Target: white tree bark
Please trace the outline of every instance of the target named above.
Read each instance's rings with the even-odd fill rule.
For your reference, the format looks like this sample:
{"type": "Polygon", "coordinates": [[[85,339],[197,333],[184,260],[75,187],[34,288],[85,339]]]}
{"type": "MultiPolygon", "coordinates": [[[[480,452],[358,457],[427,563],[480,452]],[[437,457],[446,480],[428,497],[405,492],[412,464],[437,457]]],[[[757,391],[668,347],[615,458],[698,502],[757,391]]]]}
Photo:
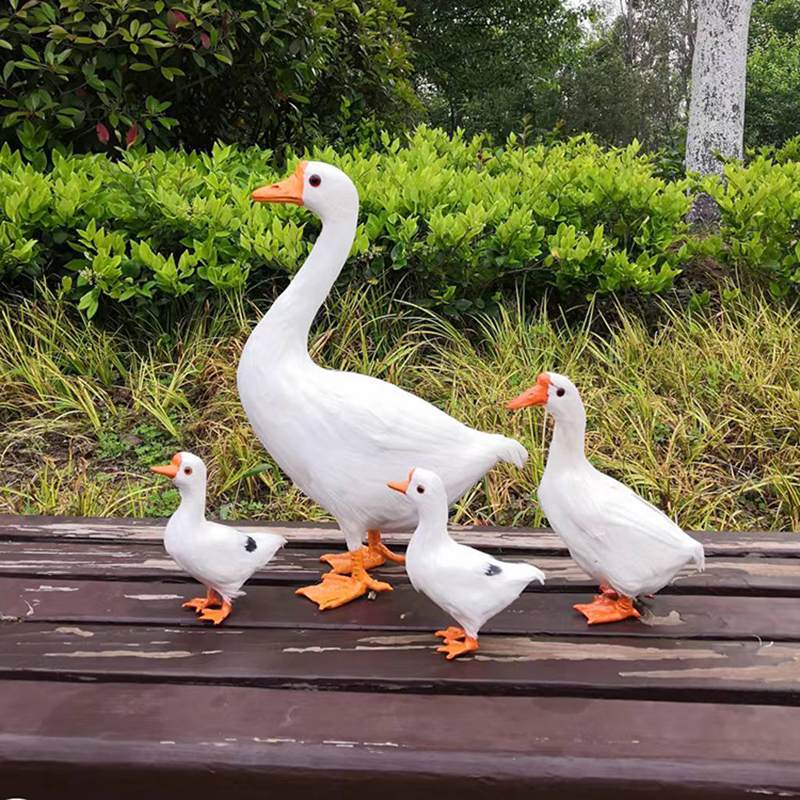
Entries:
{"type": "MultiPolygon", "coordinates": [[[[697,15],[697,29],[692,67],[692,81],[686,154],[686,169],[704,175],[722,173],[722,165],[713,153],[741,159],[743,152],[743,140],[748,33],[753,0],[699,0],[697,15]]],[[[711,222],[718,218],[718,210],[709,196],[703,196],[696,201],[690,216],[690,220],[711,222]]]]}

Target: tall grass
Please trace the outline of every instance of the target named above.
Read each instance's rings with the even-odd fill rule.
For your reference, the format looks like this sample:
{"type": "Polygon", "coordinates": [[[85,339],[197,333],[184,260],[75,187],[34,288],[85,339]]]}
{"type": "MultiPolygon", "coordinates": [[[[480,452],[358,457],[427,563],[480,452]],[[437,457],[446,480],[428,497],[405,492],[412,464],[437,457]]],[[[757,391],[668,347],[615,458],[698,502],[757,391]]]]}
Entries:
{"type": "MultiPolygon", "coordinates": [[[[543,307],[532,315],[509,307],[496,316],[476,319],[467,327],[366,291],[350,290],[331,299],[309,343],[315,358],[326,366],[369,374],[411,390],[472,426],[518,437],[532,454],[524,471],[502,464],[468,493],[454,511],[456,521],[488,520],[496,524],[537,525],[543,521],[535,496],[546,453],[549,424],[540,409],[510,413],[503,404],[546,368],[568,374],[580,388],[588,413],[588,452],[595,465],[627,483],[690,528],[741,529],[798,529],[800,511],[800,330],[795,311],[751,292],[730,299],[717,310],[690,314],[663,306],[659,325],[652,330],[637,316],[619,307],[605,317],[593,308],[569,322],[543,307]]],[[[235,372],[240,350],[260,312],[236,298],[225,308],[203,309],[170,331],[147,330],[136,336],[85,324],[54,298],[3,303],[0,312],[0,512],[13,513],[147,516],[171,513],[177,502],[177,493],[146,470],[179,449],[191,449],[206,459],[210,469],[209,507],[217,516],[281,519],[326,519],[326,513],[301,494],[270,460],[248,426],[236,394],[235,372]]]]}

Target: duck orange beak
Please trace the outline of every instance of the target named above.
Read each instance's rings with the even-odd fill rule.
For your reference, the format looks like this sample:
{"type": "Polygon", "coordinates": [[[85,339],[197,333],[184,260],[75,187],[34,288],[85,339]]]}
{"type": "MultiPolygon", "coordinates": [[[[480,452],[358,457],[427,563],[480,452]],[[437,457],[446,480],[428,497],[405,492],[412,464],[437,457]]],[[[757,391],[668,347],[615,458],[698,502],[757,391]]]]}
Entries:
{"type": "Polygon", "coordinates": [[[401,493],[405,494],[409,487],[413,474],[414,470],[409,471],[408,480],[401,482],[388,482],[387,485],[390,488],[401,493]]]}
{"type": "Polygon", "coordinates": [[[547,403],[549,386],[551,385],[551,381],[547,373],[542,373],[538,376],[536,384],[507,403],[506,407],[509,409],[518,409],[530,406],[543,406],[547,403]]]}
{"type": "Polygon", "coordinates": [[[290,203],[298,205],[303,205],[304,174],[307,162],[302,160],[298,165],[294,173],[282,181],[269,185],[261,187],[251,193],[252,200],[256,202],[277,203],[290,203]]]}
{"type": "Polygon", "coordinates": [[[177,476],[181,462],[180,454],[175,454],[172,459],[171,464],[167,465],[150,467],[150,470],[154,472],[165,476],[173,480],[177,476]]]}

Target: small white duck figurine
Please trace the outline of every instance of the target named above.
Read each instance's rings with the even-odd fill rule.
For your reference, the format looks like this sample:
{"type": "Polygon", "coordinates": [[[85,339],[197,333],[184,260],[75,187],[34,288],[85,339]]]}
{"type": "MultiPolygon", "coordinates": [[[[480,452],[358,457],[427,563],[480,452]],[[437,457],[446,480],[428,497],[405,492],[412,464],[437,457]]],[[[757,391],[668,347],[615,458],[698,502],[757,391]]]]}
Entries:
{"type": "Polygon", "coordinates": [[[636,597],[655,593],[670,583],[682,568],[693,562],[700,571],[704,569],[703,546],[689,536],[661,511],[621,483],[595,469],[585,456],[585,410],[577,389],[568,378],[553,372],[539,374],[535,385],[509,402],[509,410],[531,406],[544,406],[554,419],[554,430],[545,470],[538,491],[540,504],[551,526],[564,542],[577,565],[599,583],[601,592],[590,604],[578,604],[573,607],[586,617],[589,625],[612,622],[641,616],[633,604],[636,597]]]}
{"type": "Polygon", "coordinates": [[[440,477],[429,469],[412,469],[407,481],[387,483],[389,487],[405,495],[418,512],[419,521],[406,551],[406,569],[412,585],[455,619],[461,627],[450,627],[434,634],[444,638],[444,645],[436,650],[447,654],[447,660],[478,649],[478,633],[485,623],[516,600],[528,584],[535,579],[544,584],[545,574],[531,564],[503,562],[470,547],[455,542],[448,533],[448,501],[445,487],[440,477]]]}
{"type": "Polygon", "coordinates": [[[203,462],[198,456],[188,452],[174,454],[170,465],[151,467],[152,471],[170,478],[180,492],[181,500],[179,507],[167,522],[164,538],[165,548],[173,560],[184,570],[207,587],[206,598],[195,598],[183,604],[183,608],[191,608],[201,615],[199,619],[211,621],[217,626],[230,615],[233,599],[244,594],[240,589],[257,569],[267,564],[286,542],[282,536],[266,533],[246,533],[205,519],[207,470],[203,462]]]}
{"type": "Polygon", "coordinates": [[[313,321],[350,253],[357,229],[359,198],[352,180],[335,166],[314,161],[300,163],[291,177],[251,193],[256,202],[291,203],[307,207],[322,220],[322,229],[306,262],[250,335],[242,354],[238,370],[238,388],[242,404],[257,437],[279,465],[302,491],[335,516],[348,546],[348,554],[322,556],[333,568],[318,585],[297,590],[324,609],[339,607],[371,590],[388,591],[392,586],[372,579],[366,571],[389,560],[402,563],[403,558],[386,549],[379,532],[411,530],[417,523],[416,508],[385,488],[386,481],[417,464],[434,470],[442,477],[448,503],[452,503],[501,460],[523,466],[528,456],[521,444],[506,437],[472,430],[434,406],[392,384],[365,375],[324,369],[313,362],[308,352],[308,334],[313,321]],[[370,546],[361,547],[365,531],[370,546]]]}

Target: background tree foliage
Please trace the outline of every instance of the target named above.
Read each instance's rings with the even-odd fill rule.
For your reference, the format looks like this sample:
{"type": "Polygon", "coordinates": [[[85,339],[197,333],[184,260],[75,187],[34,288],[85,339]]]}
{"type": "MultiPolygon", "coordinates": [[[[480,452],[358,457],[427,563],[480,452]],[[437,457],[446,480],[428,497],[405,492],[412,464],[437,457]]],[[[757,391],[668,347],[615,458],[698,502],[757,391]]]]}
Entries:
{"type": "Polygon", "coordinates": [[[340,135],[343,121],[356,115],[363,121],[378,117],[384,124],[406,116],[416,103],[410,85],[409,41],[402,8],[393,0],[197,0],[169,4],[161,0],[60,0],[12,0],[0,16],[0,65],[4,113],[2,138],[31,151],[62,142],[82,151],[141,141],[162,145],[177,144],[206,149],[217,139],[272,145],[340,135]]]}
{"type": "Polygon", "coordinates": [[[562,81],[561,112],[569,132],[590,131],[609,143],[628,144],[635,139],[652,147],[671,142],[682,122],[687,108],[696,19],[695,0],[665,0],[655,3],[644,0],[630,0],[619,12],[610,16],[596,15],[594,24],[587,32],[578,56],[566,71],[562,81]]]}
{"type": "MultiPolygon", "coordinates": [[[[636,139],[649,150],[662,149],[664,174],[677,174],[681,167],[698,0],[457,0],[445,3],[420,0],[128,0],[10,0],[0,15],[0,141],[19,147],[38,165],[55,144],[80,152],[110,150],[135,143],[209,150],[216,140],[268,147],[280,154],[286,145],[375,143],[378,129],[401,130],[423,120],[448,131],[489,132],[499,144],[512,130],[537,139],[590,132],[603,142],[623,147],[636,139]]],[[[757,0],[753,15],[747,101],[747,141],[750,146],[778,145],[800,133],[800,2],[796,0],[757,0]]]]}
{"type": "Polygon", "coordinates": [[[748,80],[746,114],[746,141],[751,145],[779,144],[800,133],[800,4],[795,0],[761,0],[754,5],[750,36],[751,50],[748,63],[748,80]]]}
{"type": "Polygon", "coordinates": [[[460,127],[472,133],[486,131],[501,137],[518,128],[522,117],[530,115],[533,127],[540,132],[550,130],[558,121],[559,76],[564,64],[570,61],[581,39],[580,22],[586,12],[568,8],[564,0],[461,0],[446,3],[406,0],[405,5],[409,12],[409,28],[414,40],[415,86],[427,106],[431,123],[451,131],[460,127]]]}

